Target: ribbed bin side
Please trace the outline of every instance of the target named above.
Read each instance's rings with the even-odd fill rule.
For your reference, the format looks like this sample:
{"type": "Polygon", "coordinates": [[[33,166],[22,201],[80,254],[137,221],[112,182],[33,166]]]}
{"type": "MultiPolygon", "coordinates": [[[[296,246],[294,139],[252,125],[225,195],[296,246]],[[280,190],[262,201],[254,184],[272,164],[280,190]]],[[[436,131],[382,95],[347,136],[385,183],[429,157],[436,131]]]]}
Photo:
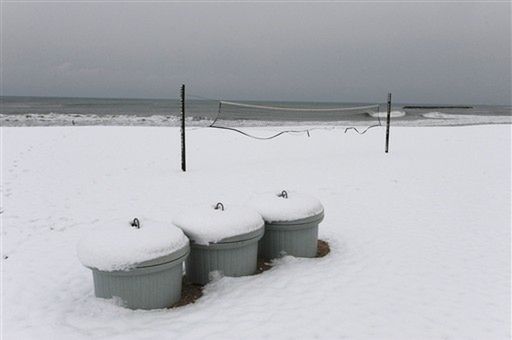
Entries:
{"type": "Polygon", "coordinates": [[[191,251],[186,263],[186,274],[188,279],[192,282],[198,284],[206,284],[209,280],[209,274],[213,271],[218,271],[225,276],[236,277],[250,275],[256,272],[257,266],[258,238],[249,243],[246,241],[233,243],[231,247],[226,247],[226,244],[221,244],[220,250],[214,243],[208,247],[191,244],[191,251]]]}
{"type": "Polygon", "coordinates": [[[105,272],[93,269],[94,288],[96,297],[107,298],[118,297],[122,299],[126,307],[133,309],[153,309],[169,307],[180,300],[181,296],[182,280],[182,260],[168,264],[164,264],[152,267],[142,268],[138,268],[125,272],[105,272]]]}
{"type": "Polygon", "coordinates": [[[311,258],[316,256],[317,251],[318,231],[318,224],[316,224],[304,229],[288,229],[284,228],[276,229],[267,228],[263,237],[259,243],[259,256],[267,260],[269,260],[280,257],[284,255],[290,255],[298,257],[307,257],[311,258]]]}

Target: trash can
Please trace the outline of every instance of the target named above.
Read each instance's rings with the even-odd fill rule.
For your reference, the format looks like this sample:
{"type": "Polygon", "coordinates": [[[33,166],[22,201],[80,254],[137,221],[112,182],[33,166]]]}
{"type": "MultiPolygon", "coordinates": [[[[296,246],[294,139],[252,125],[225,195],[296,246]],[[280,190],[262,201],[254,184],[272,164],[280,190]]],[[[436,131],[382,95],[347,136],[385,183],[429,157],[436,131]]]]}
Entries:
{"type": "Polygon", "coordinates": [[[269,193],[256,196],[251,201],[250,205],[256,209],[262,216],[265,221],[265,232],[263,237],[259,243],[259,257],[268,260],[280,257],[284,255],[290,255],[298,257],[315,257],[317,252],[318,234],[318,229],[319,223],[324,219],[324,209],[319,200],[311,196],[294,192],[288,192],[284,190],[279,193],[269,193]]]}
{"type": "Polygon", "coordinates": [[[120,298],[124,306],[133,309],[153,309],[170,307],[181,299],[181,294],[183,271],[183,264],[190,251],[188,239],[181,230],[172,224],[138,220],[134,218],[132,222],[119,220],[106,223],[92,233],[77,245],[78,256],[82,264],[92,270],[95,296],[102,298],[120,298]]]}
{"type": "Polygon", "coordinates": [[[249,208],[231,205],[224,206],[221,202],[213,206],[197,206],[185,210],[174,219],[174,224],[181,228],[190,239],[191,252],[186,262],[186,276],[190,282],[203,285],[210,281],[212,272],[216,271],[225,276],[235,277],[255,274],[257,267],[257,260],[258,242],[264,234],[264,221],[257,212],[249,208]]]}

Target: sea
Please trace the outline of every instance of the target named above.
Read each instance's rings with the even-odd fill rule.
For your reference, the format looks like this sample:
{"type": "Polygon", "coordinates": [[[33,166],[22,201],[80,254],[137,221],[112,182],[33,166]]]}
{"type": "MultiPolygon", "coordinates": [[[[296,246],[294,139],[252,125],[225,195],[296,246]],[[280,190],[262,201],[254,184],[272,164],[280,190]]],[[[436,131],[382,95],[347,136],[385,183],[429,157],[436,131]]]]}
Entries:
{"type": "MultiPolygon", "coordinates": [[[[69,125],[86,126],[91,125],[176,126],[180,124],[182,102],[178,99],[141,99],[107,98],[34,97],[4,96],[0,100],[0,126],[65,126],[69,125]]],[[[387,116],[387,103],[317,102],[287,101],[256,101],[232,100],[226,101],[191,98],[185,98],[185,114],[187,126],[226,126],[231,127],[252,126],[312,125],[369,126],[384,124],[387,116]]],[[[512,107],[492,105],[468,105],[464,104],[452,105],[409,103],[392,103],[391,112],[391,124],[399,126],[450,126],[482,124],[512,124],[512,107]]]]}

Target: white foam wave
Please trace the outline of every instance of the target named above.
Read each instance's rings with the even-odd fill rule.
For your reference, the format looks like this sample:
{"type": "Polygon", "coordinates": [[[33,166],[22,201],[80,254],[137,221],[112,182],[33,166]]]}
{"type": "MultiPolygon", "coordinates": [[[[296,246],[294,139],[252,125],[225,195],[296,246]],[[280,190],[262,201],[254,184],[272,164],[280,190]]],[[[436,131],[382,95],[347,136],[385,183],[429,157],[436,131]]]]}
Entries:
{"type": "Polygon", "coordinates": [[[456,119],[461,116],[465,116],[463,115],[458,115],[450,114],[439,112],[428,112],[421,115],[426,118],[437,119],[456,119]]]}
{"type": "MultiPolygon", "coordinates": [[[[368,112],[368,115],[374,118],[386,118],[387,116],[387,112],[368,112]]],[[[390,114],[391,118],[396,118],[403,117],[407,114],[403,111],[391,111],[390,114]]]]}

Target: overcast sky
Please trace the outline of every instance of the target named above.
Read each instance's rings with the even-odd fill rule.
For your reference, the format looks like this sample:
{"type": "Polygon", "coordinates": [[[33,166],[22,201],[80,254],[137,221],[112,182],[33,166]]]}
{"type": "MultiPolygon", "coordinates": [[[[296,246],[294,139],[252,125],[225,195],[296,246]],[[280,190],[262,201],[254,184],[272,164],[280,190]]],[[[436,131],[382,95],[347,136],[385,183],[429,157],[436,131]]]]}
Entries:
{"type": "Polygon", "coordinates": [[[191,93],[213,98],[361,102],[384,102],[387,92],[392,92],[396,102],[428,103],[511,104],[511,3],[257,3],[4,3],[2,16],[3,34],[3,95],[177,98],[179,85],[185,83],[191,93]]]}

